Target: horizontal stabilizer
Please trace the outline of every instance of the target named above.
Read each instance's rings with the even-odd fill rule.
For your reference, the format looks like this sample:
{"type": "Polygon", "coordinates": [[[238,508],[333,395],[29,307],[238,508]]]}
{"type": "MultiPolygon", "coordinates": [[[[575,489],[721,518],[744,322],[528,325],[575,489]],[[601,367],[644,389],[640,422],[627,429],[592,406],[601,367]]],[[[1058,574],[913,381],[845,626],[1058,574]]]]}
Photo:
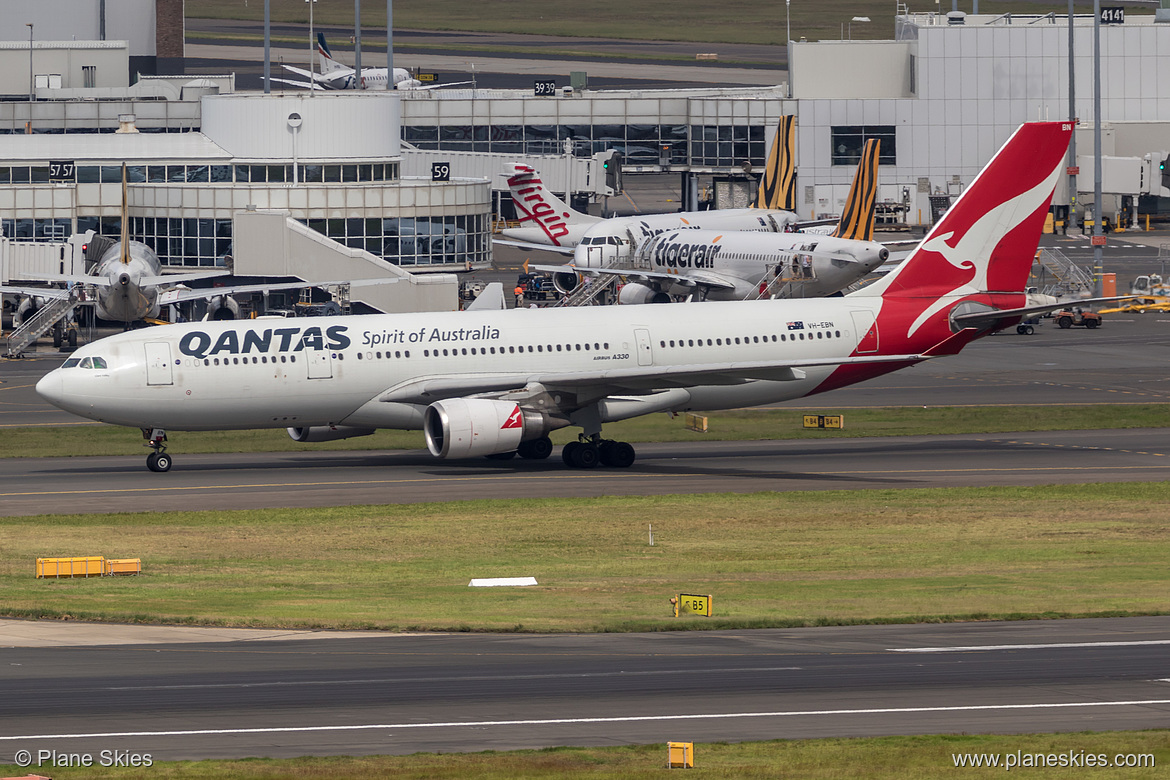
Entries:
{"type": "Polygon", "coordinates": [[[111,281],[108,277],[84,275],[42,274],[32,273],[28,273],[23,275],[31,279],[61,282],[69,282],[77,284],[86,284],[103,287],[110,285],[111,281]]]}

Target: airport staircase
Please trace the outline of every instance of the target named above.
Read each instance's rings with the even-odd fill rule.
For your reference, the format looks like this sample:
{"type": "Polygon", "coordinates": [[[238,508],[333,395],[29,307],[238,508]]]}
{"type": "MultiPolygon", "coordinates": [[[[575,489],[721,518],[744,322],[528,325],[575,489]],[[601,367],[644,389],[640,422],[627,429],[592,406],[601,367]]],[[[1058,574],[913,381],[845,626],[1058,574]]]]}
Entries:
{"type": "Polygon", "coordinates": [[[1049,276],[1056,281],[1049,284],[1043,289],[1043,293],[1059,297],[1078,298],[1089,297],[1093,294],[1094,286],[1092,275],[1072,262],[1067,256],[1055,249],[1042,249],[1037,256],[1035,263],[1041,267],[1042,276],[1049,276]]]}
{"type": "Polygon", "coordinates": [[[77,298],[71,297],[67,299],[52,299],[42,306],[8,336],[7,357],[12,358],[21,356],[23,350],[60,322],[70,317],[79,304],[77,298]]]}
{"type": "Polygon", "coordinates": [[[552,307],[564,307],[593,305],[598,298],[607,292],[615,289],[620,277],[615,274],[606,274],[592,277],[587,277],[569,293],[556,302],[552,307]]]}

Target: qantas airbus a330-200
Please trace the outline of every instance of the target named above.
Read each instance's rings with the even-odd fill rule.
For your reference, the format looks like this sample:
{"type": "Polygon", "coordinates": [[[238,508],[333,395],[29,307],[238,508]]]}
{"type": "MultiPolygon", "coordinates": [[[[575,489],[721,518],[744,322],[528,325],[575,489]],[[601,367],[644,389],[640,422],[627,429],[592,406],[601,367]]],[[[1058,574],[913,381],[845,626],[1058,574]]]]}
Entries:
{"type": "Polygon", "coordinates": [[[543,458],[551,454],[550,430],[577,425],[582,435],[563,449],[562,459],[572,467],[630,466],[636,456],[630,444],[603,439],[602,424],[658,411],[715,410],[781,402],[853,384],[934,357],[955,354],[971,341],[1046,308],[1025,306],[1025,285],[1055,184],[1063,169],[1071,123],[1027,123],[1017,130],[899,268],[871,286],[840,298],[688,304],[349,316],[298,322],[263,320],[178,324],[118,334],[84,347],[39,382],[36,391],[56,406],[87,418],[141,429],[154,449],[147,462],[152,471],[169,470],[165,431],[285,428],[299,441],[316,441],[368,434],[377,428],[423,429],[430,452],[441,459],[479,456],[543,458]]]}

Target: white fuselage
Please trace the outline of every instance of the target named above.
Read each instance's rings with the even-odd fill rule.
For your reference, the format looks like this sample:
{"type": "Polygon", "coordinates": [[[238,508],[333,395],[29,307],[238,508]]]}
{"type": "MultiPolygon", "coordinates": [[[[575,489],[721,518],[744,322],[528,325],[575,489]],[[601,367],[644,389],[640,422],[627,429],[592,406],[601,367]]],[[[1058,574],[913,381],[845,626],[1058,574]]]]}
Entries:
{"type": "MultiPolygon", "coordinates": [[[[394,401],[406,389],[427,381],[473,383],[477,377],[516,377],[509,386],[522,387],[533,377],[573,373],[604,374],[629,368],[659,371],[676,367],[849,356],[860,342],[855,322],[870,324],[881,305],[881,298],[829,299],[607,308],[604,317],[591,308],[371,315],[288,321],[261,320],[170,325],[108,337],[75,351],[73,358],[102,357],[106,368],[60,368],[43,377],[36,390],[57,406],[84,417],[131,427],[188,430],[282,428],[328,424],[409,429],[422,428],[422,413],[431,400],[394,401]]],[[[673,410],[733,408],[787,400],[813,393],[835,366],[807,368],[795,378],[687,387],[673,410]]],[[[433,400],[467,393],[435,394],[433,400]]]]}
{"type": "Polygon", "coordinates": [[[645,242],[657,236],[674,231],[693,230],[709,230],[729,232],[758,232],[775,233],[783,231],[785,225],[797,219],[791,212],[745,208],[619,217],[596,223],[584,232],[574,251],[573,264],[579,267],[600,267],[628,262],[645,242]]]}
{"type": "Polygon", "coordinates": [[[823,297],[841,290],[873,271],[889,256],[887,250],[878,243],[796,233],[726,232],[706,230],[666,232],[649,240],[637,253],[630,267],[679,278],[673,286],[669,279],[656,279],[660,289],[675,294],[686,294],[694,289],[694,279],[716,278],[735,283],[733,287],[714,287],[706,293],[707,300],[740,300],[776,278],[771,293],[791,297],[823,297]]]}

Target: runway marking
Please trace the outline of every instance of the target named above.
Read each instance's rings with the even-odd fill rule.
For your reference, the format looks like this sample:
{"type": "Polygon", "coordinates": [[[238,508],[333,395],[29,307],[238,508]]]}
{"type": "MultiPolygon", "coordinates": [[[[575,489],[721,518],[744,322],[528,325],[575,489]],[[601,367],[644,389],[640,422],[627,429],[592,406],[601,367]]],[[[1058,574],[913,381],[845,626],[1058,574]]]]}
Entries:
{"type": "Polygon", "coordinates": [[[946,647],[889,648],[888,652],[919,653],[962,652],[977,651],[1027,649],[1069,648],[1115,647],[1161,645],[1170,644],[1170,639],[1164,640],[1108,641],[1096,642],[1064,643],[994,645],[976,646],[946,647]]]}
{"type": "Polygon", "coordinates": [[[734,719],[851,715],[1028,710],[1071,708],[1170,705],[1170,699],[1147,700],[951,706],[756,712],[578,718],[563,718],[454,722],[380,724],[222,729],[206,729],[124,732],[109,732],[0,736],[0,741],[43,739],[63,739],[224,735],[232,734],[298,733],[341,731],[446,728],[482,728],[486,727],[616,723],[667,721],[719,720],[734,719]]]}
{"type": "MultiPolygon", "coordinates": [[[[665,478],[674,479],[711,477],[728,478],[727,475],[691,474],[683,470],[672,474],[614,474],[611,470],[595,475],[576,475],[561,471],[554,474],[523,476],[505,474],[476,477],[420,477],[409,479],[360,479],[344,482],[267,482],[233,485],[175,485],[165,489],[154,485],[141,488],[116,488],[69,490],[46,490],[19,492],[0,492],[0,498],[27,498],[35,496],[91,496],[146,492],[155,493],[200,490],[238,490],[268,488],[347,488],[358,485],[394,485],[439,482],[482,482],[509,479],[526,482],[547,481],[551,479],[650,479],[661,483],[665,478]]],[[[805,471],[792,477],[841,477],[856,476],[885,477],[929,474],[1018,474],[1019,468],[998,469],[908,469],[900,471],[805,471]]],[[[1028,468],[1028,474],[1065,474],[1065,472],[1090,471],[1100,474],[1101,468],[1099,464],[1068,467],[1028,468]]],[[[1166,468],[1161,465],[1126,465],[1126,467],[1113,467],[1113,471],[1158,471],[1166,468]]],[[[754,479],[772,478],[776,476],[762,471],[757,474],[745,474],[743,478],[754,479]]]]}
{"type": "MultiPolygon", "coordinates": [[[[495,481],[507,479],[520,481],[575,480],[593,479],[656,480],[713,477],[726,479],[728,475],[679,472],[675,473],[617,474],[610,472],[582,475],[565,472],[556,472],[551,474],[523,476],[512,474],[480,476],[459,476],[389,480],[362,480],[352,481],[230,484],[157,487],[90,489],[50,491],[5,492],[0,497],[17,497],[130,494],[140,493],[183,492],[206,490],[226,490],[305,487],[342,487],[464,481],[495,481]]],[[[975,468],[971,469],[918,469],[912,470],[811,471],[791,474],[796,478],[847,476],[883,477],[921,475],[1019,473],[1019,468],[975,468]]],[[[1100,464],[1092,466],[1028,467],[1028,473],[1050,473],[1101,472],[1100,464]]],[[[1117,472],[1160,471],[1166,467],[1137,465],[1110,468],[1117,472]]],[[[763,479],[775,477],[772,473],[760,472],[741,475],[748,479],[763,479]]]]}

